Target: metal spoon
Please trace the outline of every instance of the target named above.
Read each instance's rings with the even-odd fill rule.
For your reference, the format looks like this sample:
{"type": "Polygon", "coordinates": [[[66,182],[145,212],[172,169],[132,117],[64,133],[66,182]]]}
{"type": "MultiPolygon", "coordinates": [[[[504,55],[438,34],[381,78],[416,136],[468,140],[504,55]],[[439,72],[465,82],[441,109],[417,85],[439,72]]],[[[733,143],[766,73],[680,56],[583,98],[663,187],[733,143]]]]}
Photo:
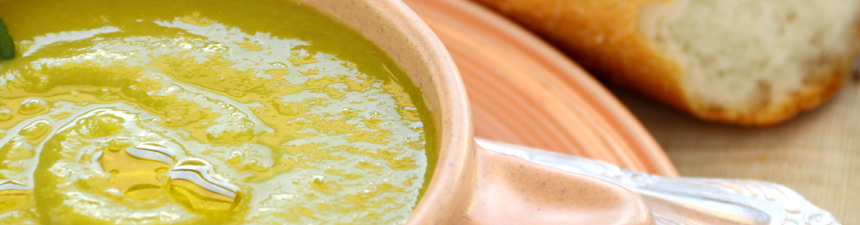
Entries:
{"type": "Polygon", "coordinates": [[[756,225],[760,224],[787,225],[791,224],[834,225],[839,224],[831,214],[813,205],[796,192],[784,186],[768,182],[752,180],[679,177],[665,177],[627,170],[606,162],[542,150],[481,139],[477,139],[477,143],[485,149],[516,156],[535,163],[567,171],[586,175],[605,180],[625,187],[639,194],[652,211],[657,224],[745,224],[756,225]]]}

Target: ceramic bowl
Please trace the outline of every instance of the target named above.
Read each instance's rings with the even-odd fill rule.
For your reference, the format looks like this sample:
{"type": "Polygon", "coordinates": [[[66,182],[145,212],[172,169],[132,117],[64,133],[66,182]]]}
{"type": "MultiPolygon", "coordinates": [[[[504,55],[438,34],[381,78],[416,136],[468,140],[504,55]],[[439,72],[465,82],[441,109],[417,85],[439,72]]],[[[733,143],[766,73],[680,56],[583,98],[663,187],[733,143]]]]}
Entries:
{"type": "Polygon", "coordinates": [[[406,224],[648,224],[653,224],[651,212],[637,195],[619,186],[589,177],[578,175],[531,163],[515,157],[482,149],[475,144],[471,114],[465,88],[456,66],[443,45],[426,24],[403,3],[397,0],[304,0],[304,2],[317,8],[356,30],[375,43],[400,64],[424,93],[436,123],[440,151],[437,166],[427,190],[406,224]]]}

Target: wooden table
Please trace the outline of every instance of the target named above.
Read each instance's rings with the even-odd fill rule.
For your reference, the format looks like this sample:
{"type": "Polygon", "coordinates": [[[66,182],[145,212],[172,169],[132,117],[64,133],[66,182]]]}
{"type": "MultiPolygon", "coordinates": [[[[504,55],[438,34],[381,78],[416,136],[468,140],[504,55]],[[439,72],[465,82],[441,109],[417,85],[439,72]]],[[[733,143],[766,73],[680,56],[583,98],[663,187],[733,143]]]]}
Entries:
{"type": "Polygon", "coordinates": [[[665,150],[682,176],[756,179],[778,183],[793,189],[821,208],[827,210],[842,224],[860,224],[860,213],[855,213],[860,207],[860,166],[860,82],[851,81],[834,99],[817,109],[803,114],[787,123],[765,128],[743,128],[702,122],[692,117],[632,93],[618,90],[612,90],[641,121],[665,150]]]}

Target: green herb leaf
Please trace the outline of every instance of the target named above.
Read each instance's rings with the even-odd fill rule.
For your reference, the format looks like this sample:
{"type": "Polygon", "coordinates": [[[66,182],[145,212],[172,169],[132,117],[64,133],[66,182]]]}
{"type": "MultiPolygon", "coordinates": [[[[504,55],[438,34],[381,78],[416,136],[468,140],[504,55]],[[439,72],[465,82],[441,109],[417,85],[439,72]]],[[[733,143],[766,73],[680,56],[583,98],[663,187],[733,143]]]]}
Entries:
{"type": "Polygon", "coordinates": [[[15,57],[15,47],[11,35],[10,35],[4,22],[0,18],[0,60],[7,59],[11,59],[15,57]]]}

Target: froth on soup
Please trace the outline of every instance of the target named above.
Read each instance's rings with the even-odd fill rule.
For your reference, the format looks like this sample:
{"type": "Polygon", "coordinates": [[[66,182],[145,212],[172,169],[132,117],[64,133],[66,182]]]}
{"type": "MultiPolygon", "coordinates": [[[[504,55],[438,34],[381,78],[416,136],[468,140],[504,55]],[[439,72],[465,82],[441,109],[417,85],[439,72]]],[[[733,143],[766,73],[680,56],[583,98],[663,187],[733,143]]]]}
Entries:
{"type": "Polygon", "coordinates": [[[0,0],[0,16],[6,23],[17,47],[17,57],[0,63],[0,224],[283,224],[396,224],[405,222],[430,176],[436,155],[433,124],[421,94],[398,65],[370,41],[314,9],[288,0],[0,0]]]}

